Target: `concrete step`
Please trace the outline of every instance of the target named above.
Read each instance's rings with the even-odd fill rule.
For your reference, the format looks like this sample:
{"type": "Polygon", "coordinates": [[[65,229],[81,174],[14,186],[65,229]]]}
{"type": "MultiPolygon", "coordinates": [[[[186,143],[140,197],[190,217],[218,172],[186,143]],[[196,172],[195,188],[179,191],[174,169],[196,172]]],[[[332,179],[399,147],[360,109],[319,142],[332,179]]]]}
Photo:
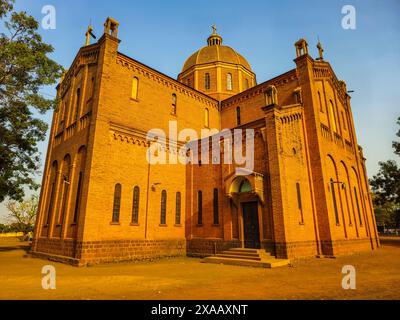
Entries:
{"type": "Polygon", "coordinates": [[[211,257],[207,257],[202,260],[203,263],[226,264],[230,265],[245,266],[257,267],[272,268],[276,267],[285,266],[289,264],[291,260],[285,259],[267,259],[259,261],[250,260],[248,259],[226,258],[222,257],[212,256],[211,257]]]}
{"type": "Polygon", "coordinates": [[[239,259],[256,260],[260,261],[261,259],[262,258],[257,255],[257,256],[246,256],[238,254],[235,254],[224,253],[220,254],[216,254],[215,256],[219,257],[230,258],[239,259]]]}
{"type": "Polygon", "coordinates": [[[243,256],[246,257],[246,256],[251,257],[259,257],[260,254],[259,253],[255,253],[251,252],[252,253],[236,251],[232,250],[225,250],[227,251],[223,251],[222,254],[237,255],[243,256]]]}
{"type": "Polygon", "coordinates": [[[243,248],[242,248],[231,248],[228,250],[243,252],[254,253],[258,253],[260,249],[243,248]]]}
{"type": "Polygon", "coordinates": [[[266,252],[265,250],[261,249],[249,249],[237,248],[233,248],[222,252],[224,254],[236,255],[240,255],[244,257],[246,256],[263,257],[273,257],[270,252],[266,252]]]}

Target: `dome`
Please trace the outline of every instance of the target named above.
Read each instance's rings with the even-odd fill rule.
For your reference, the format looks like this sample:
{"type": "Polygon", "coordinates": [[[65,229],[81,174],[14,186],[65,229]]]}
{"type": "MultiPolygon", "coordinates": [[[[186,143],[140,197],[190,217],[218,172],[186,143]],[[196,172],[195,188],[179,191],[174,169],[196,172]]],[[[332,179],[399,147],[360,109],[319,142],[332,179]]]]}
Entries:
{"type": "Polygon", "coordinates": [[[210,36],[207,41],[208,45],[202,48],[190,56],[186,61],[182,69],[182,73],[194,66],[204,64],[219,62],[229,63],[231,64],[240,65],[247,69],[248,71],[252,72],[250,65],[245,58],[230,47],[222,45],[222,39],[216,32],[215,26],[213,26],[213,32],[210,36]]]}
{"type": "Polygon", "coordinates": [[[247,69],[248,71],[252,71],[250,65],[245,58],[229,46],[217,45],[213,45],[209,46],[205,46],[190,56],[185,63],[182,72],[186,71],[195,65],[211,63],[220,62],[229,63],[237,65],[241,65],[247,69]]]}

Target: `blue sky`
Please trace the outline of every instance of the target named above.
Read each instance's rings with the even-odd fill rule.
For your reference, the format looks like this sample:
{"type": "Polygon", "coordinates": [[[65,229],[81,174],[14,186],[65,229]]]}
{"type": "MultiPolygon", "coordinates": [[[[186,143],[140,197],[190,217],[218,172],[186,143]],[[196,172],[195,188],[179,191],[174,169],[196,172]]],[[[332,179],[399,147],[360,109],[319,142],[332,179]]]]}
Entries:
{"type": "MultiPolygon", "coordinates": [[[[378,171],[378,161],[396,157],[392,153],[391,143],[397,130],[395,120],[400,114],[400,88],[398,79],[400,72],[400,0],[358,0],[336,1],[306,0],[302,1],[288,0],[273,1],[249,0],[211,0],[193,1],[186,0],[156,1],[116,0],[110,1],[66,0],[16,0],[16,10],[25,10],[39,21],[44,17],[41,12],[43,5],[53,5],[56,10],[56,30],[40,30],[44,40],[56,48],[51,57],[68,68],[80,46],[84,43],[84,34],[90,20],[97,36],[101,36],[106,17],[111,16],[120,22],[119,35],[121,41],[119,51],[176,78],[188,56],[205,44],[213,23],[217,23],[218,33],[224,38],[224,44],[231,46],[247,58],[256,74],[259,83],[269,79],[293,68],[295,55],[294,42],[303,37],[307,39],[312,57],[317,57],[316,43],[318,35],[325,49],[324,56],[331,64],[339,78],[345,80],[349,90],[354,90],[351,101],[359,144],[363,147],[367,162],[368,173],[370,177],[378,171]],[[341,27],[342,7],[349,4],[356,8],[356,30],[346,30],[341,27]]],[[[43,160],[46,152],[47,140],[39,145],[43,160]]],[[[55,95],[55,88],[43,88],[46,94],[55,95]]],[[[42,117],[50,123],[51,112],[42,117]]],[[[4,209],[0,204],[0,216],[4,209]]]]}

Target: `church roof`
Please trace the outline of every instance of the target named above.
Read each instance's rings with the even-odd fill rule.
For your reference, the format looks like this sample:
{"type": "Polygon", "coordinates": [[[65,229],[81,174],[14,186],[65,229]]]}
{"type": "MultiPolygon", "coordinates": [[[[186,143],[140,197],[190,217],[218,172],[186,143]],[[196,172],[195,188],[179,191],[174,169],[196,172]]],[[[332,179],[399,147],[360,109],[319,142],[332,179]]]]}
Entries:
{"type": "Polygon", "coordinates": [[[213,27],[214,31],[210,36],[207,41],[208,45],[204,47],[197,51],[188,58],[183,66],[182,73],[196,65],[212,63],[219,62],[229,63],[237,65],[241,65],[248,70],[252,72],[251,66],[245,58],[240,54],[230,47],[222,45],[222,39],[216,32],[215,26],[213,27]]]}

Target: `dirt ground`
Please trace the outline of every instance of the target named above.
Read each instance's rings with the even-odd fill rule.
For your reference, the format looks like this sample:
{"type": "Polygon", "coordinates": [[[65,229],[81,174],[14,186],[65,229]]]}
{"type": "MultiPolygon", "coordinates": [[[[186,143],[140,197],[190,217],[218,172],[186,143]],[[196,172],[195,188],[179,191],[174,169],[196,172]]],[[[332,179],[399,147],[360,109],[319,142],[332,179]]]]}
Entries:
{"type": "Polygon", "coordinates": [[[270,269],[208,264],[200,263],[201,259],[187,258],[165,259],[153,262],[107,264],[84,268],[78,268],[63,264],[30,257],[25,243],[14,240],[0,240],[0,299],[172,299],[176,300],[185,299],[400,299],[400,246],[392,245],[384,245],[377,251],[339,257],[335,259],[321,258],[314,258],[295,261],[292,266],[270,269]],[[56,268],[56,290],[42,290],[42,266],[51,264],[56,268]],[[341,272],[344,265],[353,265],[356,270],[356,290],[343,290],[341,284],[343,276],[341,272]]]}

